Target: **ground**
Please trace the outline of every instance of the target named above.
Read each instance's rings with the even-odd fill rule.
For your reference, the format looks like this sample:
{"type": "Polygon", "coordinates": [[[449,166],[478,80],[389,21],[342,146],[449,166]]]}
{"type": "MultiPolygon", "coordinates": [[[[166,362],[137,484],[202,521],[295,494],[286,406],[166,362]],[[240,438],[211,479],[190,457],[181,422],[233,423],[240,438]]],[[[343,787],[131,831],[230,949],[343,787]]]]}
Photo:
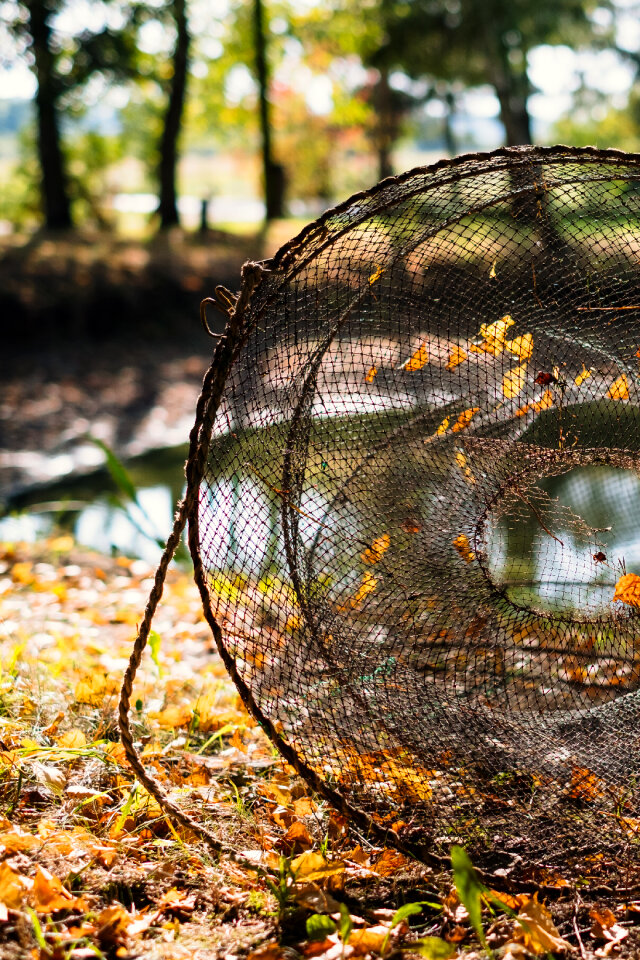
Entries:
{"type": "Polygon", "coordinates": [[[90,957],[211,958],[249,957],[254,960],[399,956],[399,950],[435,958],[482,955],[478,934],[505,958],[546,955],[640,956],[640,902],[614,896],[594,902],[587,889],[562,884],[543,890],[506,891],[500,870],[479,879],[462,859],[452,874],[448,864],[425,866],[361,837],[289,770],[242,707],[213,646],[189,572],[173,569],[134,691],[134,731],[147,765],[174,799],[258,869],[213,856],[206,846],[170,821],[132,777],[118,739],[116,711],[121,678],[154,572],[140,560],[107,558],[82,550],[65,534],[38,545],[3,544],[0,550],[0,803],[0,956],[41,960],[83,960],[90,957]],[[419,904],[396,913],[406,903],[419,904]]]}

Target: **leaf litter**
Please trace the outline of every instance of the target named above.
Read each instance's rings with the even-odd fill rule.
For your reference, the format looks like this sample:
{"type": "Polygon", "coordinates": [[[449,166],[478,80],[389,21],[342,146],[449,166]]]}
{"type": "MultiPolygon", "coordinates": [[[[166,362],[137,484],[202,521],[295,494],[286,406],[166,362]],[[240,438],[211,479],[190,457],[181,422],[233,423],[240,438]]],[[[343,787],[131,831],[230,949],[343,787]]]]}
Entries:
{"type": "MultiPolygon", "coordinates": [[[[392,848],[380,848],[352,832],[342,816],[317,797],[279,757],[241,703],[216,652],[189,572],[171,570],[153,640],[134,687],[134,729],[146,762],[173,798],[259,867],[255,872],[224,860],[216,862],[198,840],[170,822],[132,776],[119,743],[116,715],[120,681],[154,572],[143,561],[100,556],[78,547],[68,535],[60,535],[38,545],[0,544],[0,956],[53,960],[84,960],[89,957],[213,958],[247,957],[251,960],[286,960],[417,955],[434,958],[485,956],[497,950],[505,959],[549,955],[615,956],[639,950],[640,907],[634,902],[589,903],[585,892],[531,864],[532,885],[555,894],[551,904],[531,892],[510,895],[486,887],[462,849],[453,847],[453,877],[445,862],[439,870],[419,864],[392,848]]],[[[386,551],[389,535],[382,534],[364,551],[363,562],[377,565],[386,551]]],[[[593,790],[588,771],[578,771],[572,787],[582,802],[590,802],[593,790]]],[[[353,602],[360,603],[376,584],[367,572],[353,602]]],[[[484,337],[496,346],[503,344],[507,321],[484,337]]],[[[467,538],[461,534],[453,544],[464,560],[471,551],[467,538]]],[[[506,871],[497,870],[490,886],[499,887],[506,871]]]]}

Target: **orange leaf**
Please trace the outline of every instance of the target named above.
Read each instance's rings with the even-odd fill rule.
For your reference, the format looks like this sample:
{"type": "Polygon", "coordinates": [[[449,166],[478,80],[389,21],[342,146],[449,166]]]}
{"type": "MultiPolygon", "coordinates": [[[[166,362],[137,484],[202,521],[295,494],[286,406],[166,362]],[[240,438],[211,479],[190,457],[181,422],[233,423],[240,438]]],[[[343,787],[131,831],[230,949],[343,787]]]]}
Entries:
{"type": "Polygon", "coordinates": [[[475,555],[471,550],[469,541],[466,535],[460,534],[454,539],[453,544],[454,547],[459,554],[467,563],[471,562],[475,559],[475,555]]]}
{"type": "Polygon", "coordinates": [[[613,601],[620,601],[625,604],[636,607],[640,607],[640,577],[632,573],[623,575],[616,584],[613,601]]]}
{"type": "Polygon", "coordinates": [[[403,365],[403,368],[408,371],[415,371],[419,370],[429,362],[429,354],[427,344],[423,343],[419,347],[403,365]]]}
{"type": "Polygon", "coordinates": [[[595,774],[587,768],[573,767],[571,774],[571,785],[569,795],[574,799],[580,799],[589,802],[593,802],[601,795],[600,782],[595,774]]]}
{"type": "Polygon", "coordinates": [[[9,909],[19,910],[22,906],[26,898],[33,886],[34,881],[13,870],[5,860],[0,865],[0,903],[4,905],[9,909]]]}
{"type": "Polygon", "coordinates": [[[453,433],[460,432],[466,428],[480,408],[475,407],[473,408],[469,408],[461,413],[460,413],[456,422],[451,429],[453,433]]]}
{"type": "Polygon", "coordinates": [[[467,352],[458,346],[456,346],[450,355],[446,367],[447,370],[452,370],[467,359],[467,352]]]}
{"type": "Polygon", "coordinates": [[[45,869],[38,865],[33,883],[32,895],[36,911],[40,913],[51,913],[61,910],[66,910],[74,908],[83,903],[65,889],[60,880],[45,869]]]}
{"type": "Polygon", "coordinates": [[[387,532],[374,540],[370,548],[368,548],[362,553],[361,558],[366,564],[375,564],[380,560],[390,545],[390,535],[387,532]]]}
{"type": "Polygon", "coordinates": [[[365,377],[365,383],[372,383],[378,371],[376,366],[372,365],[369,369],[365,377]]]}
{"type": "Polygon", "coordinates": [[[384,271],[384,268],[380,266],[376,266],[374,273],[370,275],[368,282],[370,286],[377,282],[384,271]]]}
{"type": "Polygon", "coordinates": [[[617,378],[607,392],[606,397],[616,401],[629,399],[629,387],[627,378],[625,374],[623,374],[617,378]]]}

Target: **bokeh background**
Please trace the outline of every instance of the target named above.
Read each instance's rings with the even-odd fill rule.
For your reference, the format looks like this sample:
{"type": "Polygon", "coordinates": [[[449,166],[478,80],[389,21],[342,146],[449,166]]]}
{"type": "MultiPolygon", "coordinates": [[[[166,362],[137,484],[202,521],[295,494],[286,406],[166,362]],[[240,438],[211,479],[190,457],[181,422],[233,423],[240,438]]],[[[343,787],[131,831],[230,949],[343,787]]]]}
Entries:
{"type": "Polygon", "coordinates": [[[35,537],[59,523],[99,548],[155,553],[182,485],[181,461],[199,387],[212,348],[198,321],[198,303],[220,283],[236,289],[243,259],[267,257],[324,209],[386,176],[449,156],[507,145],[552,142],[640,150],[640,5],[633,0],[94,0],[0,0],[0,424],[0,538],[35,537]],[[115,476],[109,452],[128,464],[138,498],[153,521],[153,533],[115,476]]]}

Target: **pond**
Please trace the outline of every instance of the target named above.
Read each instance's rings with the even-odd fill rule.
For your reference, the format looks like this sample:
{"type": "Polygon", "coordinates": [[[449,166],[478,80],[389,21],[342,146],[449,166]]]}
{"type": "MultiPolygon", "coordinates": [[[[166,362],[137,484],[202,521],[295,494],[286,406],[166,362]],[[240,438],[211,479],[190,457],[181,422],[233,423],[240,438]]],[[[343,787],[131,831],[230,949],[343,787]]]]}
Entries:
{"type": "MultiPolygon", "coordinates": [[[[539,481],[522,497],[517,497],[489,531],[486,548],[490,578],[515,604],[565,614],[577,609],[598,613],[610,608],[614,585],[623,572],[640,572],[640,536],[636,519],[640,513],[640,478],[634,471],[600,465],[578,468],[539,481]]],[[[70,532],[78,543],[104,553],[120,553],[157,563],[163,542],[170,531],[176,505],[184,492],[185,445],[144,455],[127,463],[127,469],[138,495],[133,503],[120,492],[106,468],[25,493],[11,503],[11,512],[0,520],[0,539],[6,541],[35,540],[61,529],[70,532]]],[[[249,465],[242,475],[222,476],[211,487],[210,505],[217,519],[207,553],[219,570],[241,567],[259,579],[281,547],[282,534],[279,502],[249,465]]],[[[306,548],[311,550],[319,526],[326,524],[332,489],[309,488],[302,497],[299,534],[306,548]]]]}

